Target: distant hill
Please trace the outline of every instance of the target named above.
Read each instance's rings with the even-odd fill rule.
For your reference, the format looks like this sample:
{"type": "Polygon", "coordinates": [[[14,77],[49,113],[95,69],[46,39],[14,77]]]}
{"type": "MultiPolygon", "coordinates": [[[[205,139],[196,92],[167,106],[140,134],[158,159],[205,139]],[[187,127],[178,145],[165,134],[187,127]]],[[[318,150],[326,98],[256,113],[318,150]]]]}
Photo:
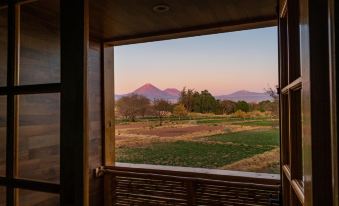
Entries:
{"type": "Polygon", "coordinates": [[[254,102],[258,102],[268,100],[272,100],[272,99],[268,94],[264,92],[265,93],[252,92],[244,90],[242,90],[226,95],[224,95],[216,96],[217,99],[224,100],[239,101],[254,102]]]}
{"type": "MultiPolygon", "coordinates": [[[[153,101],[155,99],[164,99],[171,102],[177,102],[180,96],[180,92],[178,89],[172,88],[168,88],[164,90],[162,90],[153,85],[149,83],[146,84],[127,94],[119,95],[115,95],[115,99],[117,100],[124,96],[134,94],[142,95],[153,101]]],[[[226,95],[215,96],[216,99],[223,100],[240,101],[240,100],[248,102],[258,102],[266,100],[272,100],[272,99],[268,94],[264,93],[252,92],[244,90],[242,90],[226,95]]]]}
{"type": "Polygon", "coordinates": [[[121,98],[121,97],[126,95],[135,94],[142,95],[153,101],[153,100],[158,99],[164,99],[171,102],[177,102],[180,95],[180,91],[174,88],[168,88],[164,90],[161,90],[153,85],[149,83],[146,84],[142,86],[130,93],[123,95],[116,95],[115,98],[116,100],[121,98]]]}

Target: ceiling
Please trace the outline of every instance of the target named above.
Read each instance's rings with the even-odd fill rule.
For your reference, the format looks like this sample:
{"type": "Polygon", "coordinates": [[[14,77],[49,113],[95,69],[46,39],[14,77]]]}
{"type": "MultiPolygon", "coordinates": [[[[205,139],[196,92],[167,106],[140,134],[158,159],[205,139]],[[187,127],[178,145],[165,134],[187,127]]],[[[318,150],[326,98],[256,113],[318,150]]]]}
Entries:
{"type": "Polygon", "coordinates": [[[127,44],[175,38],[215,33],[272,26],[276,25],[276,0],[90,0],[90,26],[91,36],[108,42],[113,45],[127,44]],[[156,12],[152,9],[158,5],[164,5],[169,7],[168,12],[156,12]]]}

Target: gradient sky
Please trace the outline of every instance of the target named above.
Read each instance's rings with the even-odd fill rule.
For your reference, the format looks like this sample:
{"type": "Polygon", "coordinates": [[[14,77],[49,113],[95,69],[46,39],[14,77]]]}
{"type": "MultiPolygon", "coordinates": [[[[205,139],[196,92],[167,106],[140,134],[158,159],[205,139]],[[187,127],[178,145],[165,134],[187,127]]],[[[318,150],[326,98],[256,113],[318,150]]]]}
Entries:
{"type": "Polygon", "coordinates": [[[161,89],[172,88],[176,88],[180,90],[184,87],[192,88],[198,91],[207,89],[214,95],[228,94],[240,90],[246,90],[258,92],[262,92],[269,86],[274,87],[278,82],[277,27],[268,28],[202,36],[146,43],[122,46],[115,47],[115,94],[123,94],[131,92],[146,83],[151,83],[161,89]]]}

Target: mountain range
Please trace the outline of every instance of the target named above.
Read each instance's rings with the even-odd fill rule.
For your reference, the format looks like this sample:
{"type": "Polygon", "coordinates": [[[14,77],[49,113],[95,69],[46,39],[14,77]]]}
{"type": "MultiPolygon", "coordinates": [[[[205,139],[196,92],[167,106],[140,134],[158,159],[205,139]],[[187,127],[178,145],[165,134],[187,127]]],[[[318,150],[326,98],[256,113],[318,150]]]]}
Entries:
{"type": "MultiPolygon", "coordinates": [[[[151,100],[158,99],[164,99],[173,103],[178,101],[181,92],[178,89],[174,88],[168,88],[164,90],[162,90],[153,85],[149,83],[146,84],[129,93],[121,95],[115,95],[115,99],[117,100],[121,98],[123,96],[134,94],[142,95],[146,97],[151,100]]],[[[258,102],[266,100],[272,100],[272,99],[267,93],[263,92],[263,93],[247,91],[248,90],[241,90],[239,91],[225,95],[221,95],[215,96],[216,99],[223,100],[241,101],[252,102],[258,102]]]]}

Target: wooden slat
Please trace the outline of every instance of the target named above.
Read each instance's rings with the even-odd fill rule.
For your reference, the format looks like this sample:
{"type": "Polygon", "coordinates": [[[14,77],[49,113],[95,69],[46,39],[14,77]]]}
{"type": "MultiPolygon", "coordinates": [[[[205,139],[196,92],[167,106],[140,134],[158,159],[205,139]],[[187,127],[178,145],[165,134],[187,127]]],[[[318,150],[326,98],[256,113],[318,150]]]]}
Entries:
{"type": "Polygon", "coordinates": [[[280,189],[280,184],[267,184],[263,179],[261,184],[257,182],[253,183],[246,181],[240,182],[232,181],[232,177],[227,181],[214,180],[207,177],[201,178],[184,176],[177,174],[170,173],[166,174],[166,171],[153,170],[152,173],[143,173],[132,168],[125,168],[124,171],[111,169],[104,169],[105,176],[111,178],[111,188],[104,188],[110,190],[111,194],[110,196],[113,201],[111,205],[187,205],[224,205],[253,206],[268,205],[270,198],[278,198],[280,189]]]}

